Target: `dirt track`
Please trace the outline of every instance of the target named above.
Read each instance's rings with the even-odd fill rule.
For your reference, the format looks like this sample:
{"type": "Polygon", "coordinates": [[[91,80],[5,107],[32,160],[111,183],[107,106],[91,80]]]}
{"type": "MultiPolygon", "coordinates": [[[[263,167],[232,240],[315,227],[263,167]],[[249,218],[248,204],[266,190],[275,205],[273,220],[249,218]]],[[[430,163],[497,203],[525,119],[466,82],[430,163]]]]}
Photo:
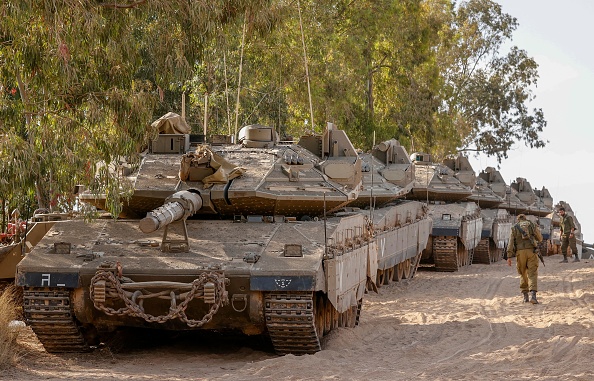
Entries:
{"type": "Polygon", "coordinates": [[[545,257],[546,267],[539,268],[539,305],[522,304],[515,269],[502,262],[491,265],[473,265],[456,273],[419,272],[413,280],[381,287],[380,294],[366,294],[360,326],[354,329],[341,328],[324,339],[324,350],[314,355],[276,357],[267,341],[238,337],[197,336],[170,338],[147,338],[147,334],[128,334],[117,354],[105,348],[89,354],[50,355],[46,353],[28,328],[20,337],[19,343],[23,353],[18,365],[0,376],[12,380],[180,380],[501,380],[505,379],[572,380],[594,380],[594,367],[590,364],[594,355],[594,260],[560,265],[559,256],[545,257]]]}

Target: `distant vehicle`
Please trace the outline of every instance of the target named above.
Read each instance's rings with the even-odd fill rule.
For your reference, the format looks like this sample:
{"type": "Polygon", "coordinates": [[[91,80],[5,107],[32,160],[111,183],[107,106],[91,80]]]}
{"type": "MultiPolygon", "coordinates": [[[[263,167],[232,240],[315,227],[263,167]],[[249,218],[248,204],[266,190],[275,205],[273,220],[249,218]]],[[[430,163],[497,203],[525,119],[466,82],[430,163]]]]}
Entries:
{"type": "MultiPolygon", "coordinates": [[[[456,271],[460,268],[471,264],[474,250],[480,242],[483,222],[478,205],[473,202],[463,201],[472,195],[472,188],[458,179],[454,170],[443,164],[439,164],[431,162],[431,156],[425,153],[416,153],[411,156],[415,170],[415,180],[411,191],[407,197],[418,200],[424,200],[428,201],[429,214],[433,221],[432,233],[427,246],[423,252],[421,263],[432,265],[439,271],[456,271]]],[[[460,176],[465,181],[473,182],[472,178],[467,178],[466,173],[460,176]]]]}

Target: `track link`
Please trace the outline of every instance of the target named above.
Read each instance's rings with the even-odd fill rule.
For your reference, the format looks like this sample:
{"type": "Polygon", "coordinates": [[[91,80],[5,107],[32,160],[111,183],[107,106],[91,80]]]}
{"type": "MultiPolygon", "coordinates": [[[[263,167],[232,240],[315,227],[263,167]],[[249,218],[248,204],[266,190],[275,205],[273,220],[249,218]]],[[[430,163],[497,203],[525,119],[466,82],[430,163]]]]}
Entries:
{"type": "Polygon", "coordinates": [[[462,265],[461,260],[458,255],[457,237],[445,236],[435,236],[433,239],[433,252],[435,267],[436,271],[457,271],[462,265]]]}
{"type": "Polygon", "coordinates": [[[289,293],[270,293],[266,295],[265,302],[265,313],[266,325],[275,350],[278,354],[312,354],[321,350],[320,339],[316,331],[314,315],[314,306],[313,293],[306,293],[293,292],[289,293]]]}
{"type": "Polygon", "coordinates": [[[490,250],[490,238],[483,238],[474,250],[473,264],[474,263],[490,264],[492,262],[490,250]]]}
{"type": "Polygon", "coordinates": [[[360,299],[357,304],[356,315],[355,322],[355,326],[358,326],[360,322],[360,318],[362,309],[363,299],[360,299]]]}
{"type": "Polygon", "coordinates": [[[75,320],[70,301],[70,291],[64,290],[55,290],[30,288],[24,290],[24,297],[23,309],[26,321],[30,326],[46,350],[51,353],[70,352],[82,352],[89,351],[90,348],[82,334],[80,329],[75,320]]]}

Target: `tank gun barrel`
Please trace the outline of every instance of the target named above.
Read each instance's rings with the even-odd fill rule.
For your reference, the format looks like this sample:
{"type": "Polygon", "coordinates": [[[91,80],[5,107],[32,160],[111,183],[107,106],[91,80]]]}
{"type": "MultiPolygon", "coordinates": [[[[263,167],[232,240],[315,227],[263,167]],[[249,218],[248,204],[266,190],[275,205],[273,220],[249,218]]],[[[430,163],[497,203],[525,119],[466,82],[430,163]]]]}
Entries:
{"type": "Polygon", "coordinates": [[[180,191],[167,198],[163,205],[147,213],[147,216],[139,222],[139,228],[144,233],[151,233],[173,222],[184,219],[196,213],[202,206],[202,199],[199,194],[186,191],[180,191]]]}

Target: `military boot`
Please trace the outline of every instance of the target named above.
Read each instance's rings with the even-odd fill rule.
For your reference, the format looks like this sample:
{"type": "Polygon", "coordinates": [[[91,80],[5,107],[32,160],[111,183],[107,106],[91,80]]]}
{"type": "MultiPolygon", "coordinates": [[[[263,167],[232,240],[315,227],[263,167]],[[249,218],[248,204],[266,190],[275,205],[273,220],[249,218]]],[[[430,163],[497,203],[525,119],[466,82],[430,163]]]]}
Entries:
{"type": "Polygon", "coordinates": [[[530,303],[534,304],[538,304],[539,303],[536,297],[536,291],[530,291],[530,303]]]}
{"type": "Polygon", "coordinates": [[[529,302],[529,298],[528,293],[527,291],[523,291],[523,301],[524,303],[528,303],[529,302]]]}
{"type": "Polygon", "coordinates": [[[576,254],[574,259],[573,262],[580,262],[580,260],[577,254],[576,254]]]}
{"type": "Polygon", "coordinates": [[[568,263],[568,260],[566,256],[565,257],[564,255],[563,260],[562,260],[558,263],[568,263]]]}

